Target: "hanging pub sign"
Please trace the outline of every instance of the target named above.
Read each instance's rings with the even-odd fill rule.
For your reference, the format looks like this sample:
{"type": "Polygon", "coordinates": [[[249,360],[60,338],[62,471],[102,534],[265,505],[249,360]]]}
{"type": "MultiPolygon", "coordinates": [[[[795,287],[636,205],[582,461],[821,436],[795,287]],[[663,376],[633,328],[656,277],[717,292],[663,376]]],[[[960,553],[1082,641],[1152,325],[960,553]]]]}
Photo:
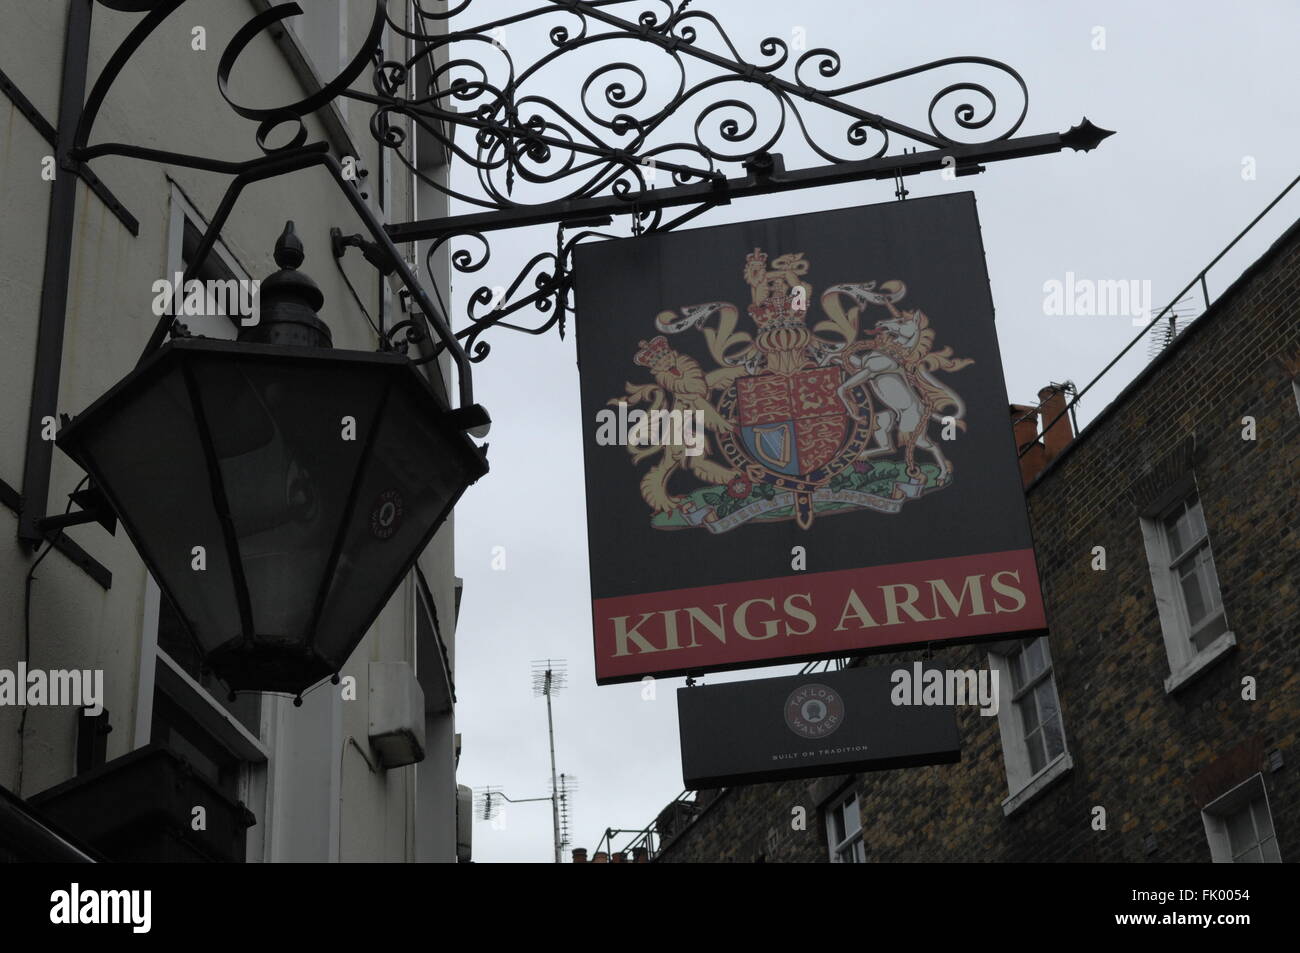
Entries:
{"type": "Polygon", "coordinates": [[[993,310],[973,194],[961,194],[580,245],[576,253],[578,336],[597,682],[606,683],[892,649],[903,646],[1040,632],[1045,620],[995,331],[993,310]]]}
{"type": "MultiPolygon", "coordinates": [[[[890,667],[856,667],[838,671],[683,688],[677,692],[684,785],[688,790],[955,762],[960,761],[960,741],[954,705],[899,703],[899,681],[890,667]]],[[[928,672],[936,671],[942,685],[944,672],[929,663],[917,663],[924,673],[917,683],[933,678],[928,672]]]]}

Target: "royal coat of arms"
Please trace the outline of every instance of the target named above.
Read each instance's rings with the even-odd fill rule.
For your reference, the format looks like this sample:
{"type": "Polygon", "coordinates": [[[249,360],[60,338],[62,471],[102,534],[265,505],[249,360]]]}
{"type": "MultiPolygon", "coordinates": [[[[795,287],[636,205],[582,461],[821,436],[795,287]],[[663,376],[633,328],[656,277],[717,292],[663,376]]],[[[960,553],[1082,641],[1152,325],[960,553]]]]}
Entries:
{"type": "Polygon", "coordinates": [[[768,255],[756,247],[746,258],[742,276],[750,291],[749,326],[742,326],[739,307],[723,300],[661,312],[653,321],[658,334],[640,342],[633,359],[653,380],[626,383],[626,394],[608,401],[654,412],[690,414],[704,426],[694,451],[661,435],[628,441],[633,464],[648,465],[639,485],[654,528],[668,530],[701,527],[720,534],[746,523],[793,520],[806,530],[818,516],[864,509],[896,514],[906,502],[947,486],[954,480],[954,467],[940,446],[965,428],[965,406],[959,394],[936,374],[958,372],[974,360],[954,357],[951,348],[935,349],[936,331],[924,311],[900,306],[908,291],[902,280],[836,284],[820,294],[821,319],[812,324],[813,287],[807,278],[811,263],[800,253],[784,253],[769,263],[768,255]],[[715,365],[711,370],[673,346],[673,335],[701,334],[715,365]]]}

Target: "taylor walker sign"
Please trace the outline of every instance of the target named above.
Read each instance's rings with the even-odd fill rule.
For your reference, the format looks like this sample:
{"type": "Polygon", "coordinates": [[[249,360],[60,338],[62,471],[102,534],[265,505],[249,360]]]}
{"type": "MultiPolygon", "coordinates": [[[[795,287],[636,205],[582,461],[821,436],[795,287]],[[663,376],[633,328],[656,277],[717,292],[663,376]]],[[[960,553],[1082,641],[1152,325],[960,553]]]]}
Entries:
{"type": "MultiPolygon", "coordinates": [[[[688,790],[921,765],[951,763],[960,760],[960,743],[954,708],[937,704],[902,706],[895,704],[892,672],[889,668],[855,667],[840,671],[683,688],[677,694],[684,783],[688,790]]],[[[927,667],[925,674],[943,679],[942,671],[927,667]]]]}
{"type": "Polygon", "coordinates": [[[993,322],[993,312],[973,198],[970,193],[578,246],[578,328],[597,680],[602,683],[868,651],[905,645],[1041,631],[1045,623],[993,322]],[[648,430],[621,446],[607,438],[610,407],[699,418],[704,434],[689,447],[648,430]]]}

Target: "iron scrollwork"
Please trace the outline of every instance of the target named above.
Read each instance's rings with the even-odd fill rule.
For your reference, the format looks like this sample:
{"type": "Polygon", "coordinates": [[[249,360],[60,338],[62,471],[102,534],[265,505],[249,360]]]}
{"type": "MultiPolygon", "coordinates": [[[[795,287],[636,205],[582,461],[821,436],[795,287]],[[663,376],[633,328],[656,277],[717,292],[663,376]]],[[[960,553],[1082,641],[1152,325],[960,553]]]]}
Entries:
{"type": "MultiPolygon", "coordinates": [[[[716,15],[675,0],[560,0],[466,28],[429,29],[434,24],[472,14],[477,2],[464,0],[444,10],[430,9],[430,0],[415,0],[415,30],[389,19],[390,29],[414,42],[414,54],[404,62],[385,61],[375,66],[375,94],[347,93],[374,105],[372,134],[406,164],[410,173],[457,202],[493,213],[610,198],[605,212],[630,215],[634,234],[667,230],[728,199],[725,185],[739,167],[762,172],[795,147],[830,165],[885,159],[892,146],[940,150],[1007,141],[1022,127],[1028,110],[1028,85],[1011,66],[982,56],[952,57],[849,83],[840,82],[844,60],[830,48],[795,50],[781,37],[770,36],[759,42],[756,57],[746,57],[716,15]],[[963,78],[937,84],[920,121],[910,125],[865,109],[858,101],[888,85],[966,70],[990,72],[1015,92],[1011,109],[1001,109],[991,81],[963,78]],[[457,188],[414,167],[402,151],[408,132],[419,129],[463,167],[474,170],[476,189],[457,188]],[[703,185],[716,188],[679,219],[665,220],[664,208],[651,201],[661,174],[674,186],[703,185]],[[538,35],[531,48],[544,50],[531,63],[519,64],[503,34],[529,27],[538,35]],[[558,96],[552,68],[569,64],[582,69],[567,101],[558,96]],[[653,67],[618,54],[630,44],[655,60],[653,67]],[[838,140],[820,131],[828,120],[838,125],[838,140]]],[[[569,304],[571,254],[575,243],[607,235],[583,230],[566,241],[560,228],[555,250],[534,255],[506,287],[479,286],[465,305],[468,324],[457,333],[476,362],[491,352],[480,336],[495,326],[538,335],[558,326],[562,336],[569,304]],[[509,319],[530,306],[542,315],[541,323],[528,326],[509,319]]],[[[428,260],[450,239],[462,240],[449,259],[459,274],[478,273],[492,257],[487,229],[428,230],[428,260]]]]}
{"type": "MultiPolygon", "coordinates": [[[[685,0],[539,0],[534,8],[462,28],[478,0],[411,0],[410,6],[377,0],[365,39],[339,74],[300,102],[258,109],[236,102],[229,86],[239,58],[254,37],[304,10],[296,3],[279,3],[252,17],[230,40],[218,61],[218,89],[232,111],[257,124],[253,138],[262,156],[237,162],[118,143],[90,143],[90,133],[109,89],[135,50],[186,0],[97,0],[104,8],[145,14],[113,53],[87,98],[73,151],[79,162],[111,154],[188,166],[235,176],[199,250],[206,255],[245,184],[316,165],[327,167],[393,265],[438,340],[459,365],[463,404],[471,403],[469,364],[485,359],[491,348],[480,336],[495,326],[535,334],[563,328],[570,305],[572,251],[577,243],[611,236],[588,228],[626,214],[635,234],[668,230],[735,196],[923,171],[951,161],[959,174],[981,170],[980,162],[1093,146],[1108,134],[1085,121],[1068,133],[1013,139],[1028,115],[1028,87],[1019,73],[1002,62],[978,56],[951,57],[846,83],[842,56],[831,48],[794,49],[794,42],[768,35],[748,58],[717,17],[685,0]],[[417,178],[476,213],[430,222],[384,224],[358,196],[324,142],[309,142],[303,119],[341,96],[370,106],[370,134],[417,178]],[[396,250],[397,243],[425,240],[430,258],[454,238],[466,243],[449,254],[454,271],[472,275],[491,259],[491,231],[540,222],[558,225],[555,249],[534,255],[505,289],[479,287],[466,304],[467,325],[455,332],[396,250]],[[417,131],[472,174],[473,188],[457,187],[416,167],[404,147],[417,131]],[[861,101],[910,80],[925,85],[919,115],[909,123],[866,109],[861,101]],[[530,63],[517,64],[506,32],[534,30],[532,48],[542,50],[530,63]],[[781,157],[792,149],[814,156],[811,166],[787,177],[781,157]],[[410,55],[396,60],[383,53],[386,32],[409,40],[410,55]],[[507,320],[530,306],[542,316],[539,325],[507,320]],[[272,134],[287,124],[292,130],[283,145],[270,145],[272,134]],[[998,102],[998,84],[1013,92],[1009,109],[998,102]],[[669,207],[686,207],[675,219],[664,215],[669,207]],[[390,6],[413,14],[395,19],[390,6]]],[[[381,334],[381,348],[408,348],[419,327],[405,322],[381,334]]],[[[161,325],[149,347],[159,345],[168,328],[161,325]]]]}
{"type": "MultiPolygon", "coordinates": [[[[303,8],[293,2],[274,5],[250,18],[227,43],[218,61],[217,88],[228,106],[240,117],[257,123],[254,140],[262,155],[242,160],[217,159],[205,154],[172,151],[119,142],[91,143],[92,132],[106,98],[127,63],[159,26],[187,0],[96,0],[102,6],[119,12],[144,14],[116,48],[88,93],[80,115],[70,153],[76,161],[84,163],[99,157],[113,155],[234,176],[183,275],[186,282],[198,273],[243,191],[249,184],[315,167],[326,169],[387,259],[388,264],[427,319],[438,340],[438,349],[448,351],[458,368],[459,405],[465,409],[474,406],[470,362],[454,336],[443,312],[437,309],[414,272],[405,262],[380,219],[362,197],[325,141],[309,142],[303,118],[327,106],[350,88],[378,58],[388,18],[386,0],[375,0],[369,28],[362,44],[338,75],[298,102],[270,107],[251,107],[237,102],[230,91],[230,80],[242,53],[256,36],[289,17],[303,15],[303,8]],[[295,127],[287,142],[272,145],[272,134],[287,123],[295,127]]],[[[175,331],[173,317],[164,313],[146,345],[141,361],[175,331]]]]}
{"type": "MultiPolygon", "coordinates": [[[[951,57],[848,84],[833,85],[843,66],[838,52],[822,47],[802,51],[792,63],[790,45],[780,37],[766,37],[759,45],[760,60],[746,60],[715,15],[669,0],[552,0],[548,6],[436,36],[407,30],[390,18],[389,27],[419,44],[409,62],[380,64],[388,93],[369,97],[380,117],[400,114],[440,142],[457,160],[478,173],[479,194],[456,190],[427,176],[424,181],[460,202],[490,210],[518,205],[513,189],[519,181],[555,187],[549,199],[575,199],[611,193],[633,203],[653,186],[646,169],[667,172],[675,184],[721,179],[724,168],[776,150],[783,140],[798,139],[826,163],[884,157],[894,137],[933,148],[1007,139],[1021,128],[1028,110],[1028,88],[1020,74],[1006,64],[979,56],[951,57]],[[951,67],[979,67],[1000,75],[1020,91],[1011,119],[997,126],[998,101],[987,82],[949,82],[930,97],[923,130],[870,111],[852,102],[855,94],[951,67]],[[630,42],[662,54],[655,84],[641,64],[605,57],[583,77],[575,103],[564,104],[548,90],[546,71],[559,61],[576,63],[576,53],[630,42]],[[551,50],[520,70],[500,34],[532,21],[559,17],[546,34],[551,50]],[[841,147],[833,149],[811,130],[805,113],[817,111],[843,121],[841,147]],[[611,12],[616,8],[640,8],[658,4],[630,21],[611,12]],[[460,126],[474,130],[473,150],[455,141],[460,126]],[[420,61],[434,64],[417,88],[411,88],[420,61]],[[695,79],[689,66],[711,68],[716,75],[695,79]],[[952,103],[950,122],[940,125],[944,102],[952,103]],[[740,92],[764,94],[758,103],[736,97],[740,92]],[[482,55],[454,55],[450,51],[475,47],[482,55]],[[951,99],[963,93],[973,93],[978,102],[951,99]],[[689,125],[690,139],[680,139],[681,125],[689,125]],[[670,95],[651,95],[655,89],[671,89],[670,95]],[[529,92],[531,84],[549,92],[529,92]]],[[[468,12],[477,0],[464,0],[450,12],[430,12],[415,0],[418,15],[432,22],[468,12]]],[[[381,140],[397,146],[405,135],[381,140]]]]}

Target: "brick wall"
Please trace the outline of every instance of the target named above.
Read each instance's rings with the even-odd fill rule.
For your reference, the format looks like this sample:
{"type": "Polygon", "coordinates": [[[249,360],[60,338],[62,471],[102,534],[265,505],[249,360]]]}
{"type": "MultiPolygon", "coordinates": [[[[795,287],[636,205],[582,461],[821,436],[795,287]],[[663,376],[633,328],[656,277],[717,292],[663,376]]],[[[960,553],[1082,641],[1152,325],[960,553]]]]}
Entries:
{"type": "MultiPolygon", "coordinates": [[[[1072,447],[1041,474],[1028,491],[1038,561],[1049,613],[1050,643],[1072,769],[1035,800],[1006,817],[1001,806],[1008,793],[997,719],[959,709],[963,750],[960,764],[729,789],[711,800],[683,830],[665,840],[661,861],[826,861],[828,853],[819,808],[838,791],[859,793],[868,861],[1207,861],[1211,858],[1199,807],[1243,778],[1262,770],[1283,860],[1300,860],[1300,629],[1298,625],[1300,416],[1291,384],[1300,350],[1300,222],[1104,412],[1072,447]],[[1163,684],[1170,671],[1138,519],[1145,501],[1190,465],[1195,471],[1229,626],[1239,644],[1194,681],[1170,695],[1163,684]],[[1094,546],[1105,546],[1107,570],[1091,569],[1094,546]],[[1242,679],[1256,679],[1257,701],[1242,700],[1242,679]],[[1242,417],[1256,419],[1257,440],[1242,439],[1242,417]],[[1093,830],[1093,807],[1106,808],[1106,830],[1093,830]],[[1280,752],[1284,766],[1274,771],[1266,763],[1271,752],[1280,752]],[[806,830],[796,830],[797,807],[806,811],[806,830]]],[[[964,645],[934,652],[937,664],[954,668],[985,668],[986,650],[964,645]]],[[[870,658],[866,664],[891,665],[913,655],[870,658]]]]}

